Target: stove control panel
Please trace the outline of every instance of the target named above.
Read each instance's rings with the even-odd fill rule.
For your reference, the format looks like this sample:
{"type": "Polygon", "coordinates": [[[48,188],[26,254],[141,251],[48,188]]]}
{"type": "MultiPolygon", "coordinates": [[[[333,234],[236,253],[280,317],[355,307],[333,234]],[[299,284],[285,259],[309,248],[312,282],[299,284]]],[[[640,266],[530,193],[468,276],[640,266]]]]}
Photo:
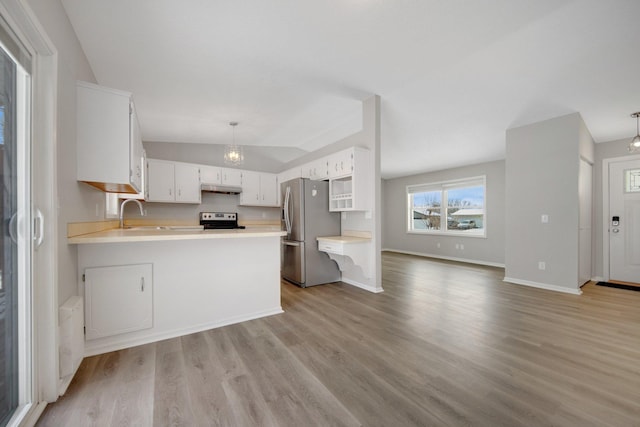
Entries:
{"type": "Polygon", "coordinates": [[[200,212],[200,221],[236,221],[237,217],[237,213],[212,212],[200,212]]]}

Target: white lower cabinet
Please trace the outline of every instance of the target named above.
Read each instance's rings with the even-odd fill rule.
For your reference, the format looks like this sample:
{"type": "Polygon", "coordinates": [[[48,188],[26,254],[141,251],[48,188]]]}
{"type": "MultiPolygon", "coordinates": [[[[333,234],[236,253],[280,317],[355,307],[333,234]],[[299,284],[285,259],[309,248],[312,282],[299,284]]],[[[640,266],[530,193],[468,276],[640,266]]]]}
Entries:
{"type": "Polygon", "coordinates": [[[85,289],[85,327],[87,340],[116,335],[139,330],[147,329],[153,327],[153,267],[151,263],[130,265],[88,268],[84,269],[85,289]]]}

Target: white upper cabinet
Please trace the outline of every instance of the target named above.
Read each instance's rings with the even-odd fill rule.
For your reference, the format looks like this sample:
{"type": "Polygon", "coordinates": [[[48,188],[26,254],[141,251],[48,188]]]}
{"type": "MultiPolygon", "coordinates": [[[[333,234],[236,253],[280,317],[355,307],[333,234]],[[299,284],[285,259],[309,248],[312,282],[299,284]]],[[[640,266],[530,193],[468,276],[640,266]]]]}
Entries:
{"type": "Polygon", "coordinates": [[[127,92],[111,89],[84,82],[77,82],[77,127],[76,131],[77,143],[77,180],[87,183],[106,192],[135,193],[142,191],[142,169],[144,152],[139,127],[131,94],[127,92]]]}
{"type": "Polygon", "coordinates": [[[221,170],[219,167],[200,165],[200,176],[202,184],[218,184],[218,185],[222,183],[221,178],[221,170]]]}
{"type": "Polygon", "coordinates": [[[242,175],[244,171],[237,169],[225,168],[221,168],[221,173],[222,185],[233,186],[239,187],[242,186],[242,175]]]}
{"type": "Polygon", "coordinates": [[[330,156],[330,168],[329,173],[334,175],[330,178],[330,211],[362,211],[371,210],[369,187],[368,182],[371,175],[371,168],[368,150],[360,147],[353,147],[330,156]]]}
{"type": "Polygon", "coordinates": [[[278,193],[278,188],[277,175],[268,173],[261,173],[260,185],[261,189],[262,205],[267,206],[279,206],[278,193]]]}
{"type": "Polygon", "coordinates": [[[260,205],[260,173],[251,171],[242,171],[242,192],[240,195],[240,205],[251,206],[256,206],[260,205]]]}
{"type": "Polygon", "coordinates": [[[329,178],[337,178],[349,175],[353,173],[354,167],[354,148],[344,150],[333,154],[329,156],[328,160],[329,174],[329,178]]]}
{"type": "Polygon", "coordinates": [[[201,203],[201,185],[199,167],[193,164],[181,163],[175,162],[175,188],[176,197],[174,201],[184,203],[201,203]]]}
{"type": "Polygon", "coordinates": [[[269,206],[276,207],[280,205],[277,198],[277,176],[274,174],[249,171],[242,171],[242,192],[240,195],[240,205],[249,206],[269,206]]]}
{"type": "Polygon", "coordinates": [[[174,175],[175,167],[173,162],[167,161],[163,161],[152,159],[147,159],[147,183],[145,200],[155,202],[175,202],[175,179],[174,175]]]}
{"type": "Polygon", "coordinates": [[[192,203],[201,203],[200,178],[200,169],[198,165],[193,164],[151,159],[147,159],[147,187],[145,200],[149,202],[192,203]]]}
{"type": "Polygon", "coordinates": [[[329,157],[323,157],[323,158],[313,161],[302,166],[302,177],[311,179],[312,180],[325,180],[329,178],[329,157]]]}

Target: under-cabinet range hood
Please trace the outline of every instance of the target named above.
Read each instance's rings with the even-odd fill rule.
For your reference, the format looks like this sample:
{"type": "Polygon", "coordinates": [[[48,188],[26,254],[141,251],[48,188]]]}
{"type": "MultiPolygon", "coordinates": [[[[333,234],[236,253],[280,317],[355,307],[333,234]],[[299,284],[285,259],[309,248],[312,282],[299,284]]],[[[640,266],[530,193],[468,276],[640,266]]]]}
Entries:
{"type": "Polygon", "coordinates": [[[239,194],[243,191],[241,187],[233,186],[229,186],[217,184],[209,184],[201,183],[201,191],[206,192],[218,193],[225,194],[239,194]]]}

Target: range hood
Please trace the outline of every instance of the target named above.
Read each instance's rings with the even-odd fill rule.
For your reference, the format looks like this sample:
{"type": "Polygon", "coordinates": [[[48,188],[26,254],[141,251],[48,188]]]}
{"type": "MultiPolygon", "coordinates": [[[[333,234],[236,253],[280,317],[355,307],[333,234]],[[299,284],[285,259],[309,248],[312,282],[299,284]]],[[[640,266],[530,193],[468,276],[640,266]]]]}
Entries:
{"type": "Polygon", "coordinates": [[[241,187],[221,185],[219,184],[211,184],[201,183],[201,191],[206,192],[218,193],[225,194],[239,194],[243,191],[241,187]]]}

